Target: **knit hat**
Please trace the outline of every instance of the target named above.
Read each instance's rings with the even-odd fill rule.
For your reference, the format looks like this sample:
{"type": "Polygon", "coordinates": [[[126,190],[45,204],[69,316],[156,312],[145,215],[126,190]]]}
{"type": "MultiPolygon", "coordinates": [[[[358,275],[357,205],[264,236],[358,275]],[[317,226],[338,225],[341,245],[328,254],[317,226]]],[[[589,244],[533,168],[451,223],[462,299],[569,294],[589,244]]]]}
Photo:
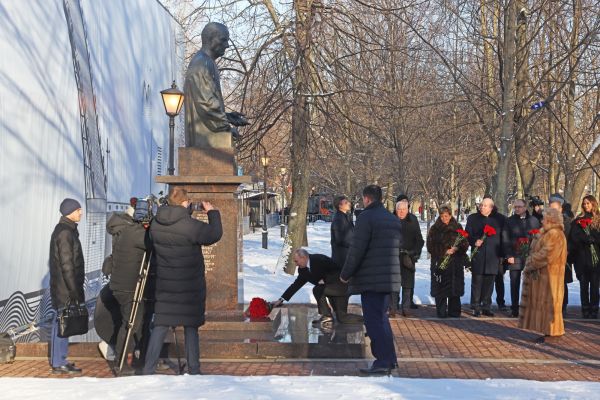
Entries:
{"type": "Polygon", "coordinates": [[[562,207],[563,204],[564,206],[565,201],[564,197],[558,193],[553,193],[555,194],[551,194],[549,198],[549,203],[556,202],[560,203],[562,207]]]}
{"type": "Polygon", "coordinates": [[[82,208],[79,202],[76,200],[69,198],[65,198],[62,202],[60,206],[60,213],[64,216],[66,216],[79,209],[82,208]]]}

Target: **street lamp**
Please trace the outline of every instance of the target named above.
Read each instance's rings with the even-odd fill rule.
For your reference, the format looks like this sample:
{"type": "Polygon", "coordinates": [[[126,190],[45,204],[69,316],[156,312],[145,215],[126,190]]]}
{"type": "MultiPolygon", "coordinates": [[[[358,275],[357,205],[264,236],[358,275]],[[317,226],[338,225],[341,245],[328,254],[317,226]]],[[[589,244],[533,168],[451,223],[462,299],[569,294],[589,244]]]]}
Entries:
{"type": "Polygon", "coordinates": [[[171,88],[160,91],[161,94],[166,113],[170,117],[169,124],[170,131],[169,138],[169,156],[168,175],[174,175],[174,130],[175,124],[174,119],[180,112],[182,105],[183,105],[184,93],[177,88],[175,81],[173,81],[171,88]]]}
{"type": "Polygon", "coordinates": [[[285,215],[284,211],[285,205],[285,175],[287,171],[287,169],[282,167],[280,170],[281,177],[282,191],[281,209],[280,226],[280,234],[281,238],[285,238],[285,215]]]}
{"type": "Polygon", "coordinates": [[[264,156],[260,157],[261,165],[264,167],[263,182],[264,189],[263,194],[263,217],[262,238],[262,248],[267,250],[268,246],[268,241],[267,218],[267,170],[269,162],[269,158],[267,155],[265,150],[264,156]]]}

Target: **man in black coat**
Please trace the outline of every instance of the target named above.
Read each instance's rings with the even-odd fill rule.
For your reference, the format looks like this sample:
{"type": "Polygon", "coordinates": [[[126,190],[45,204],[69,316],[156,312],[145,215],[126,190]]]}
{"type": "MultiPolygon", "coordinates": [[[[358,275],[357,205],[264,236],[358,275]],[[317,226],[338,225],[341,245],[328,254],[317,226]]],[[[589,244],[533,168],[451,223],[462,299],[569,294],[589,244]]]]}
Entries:
{"type": "Polygon", "coordinates": [[[472,254],[477,247],[478,251],[472,259],[471,266],[472,271],[471,294],[471,306],[473,309],[473,316],[478,317],[482,314],[488,316],[494,315],[491,311],[491,301],[494,285],[494,280],[498,273],[502,255],[501,242],[502,228],[501,223],[501,219],[496,216],[494,210],[494,204],[493,200],[489,198],[484,198],[477,213],[472,214],[467,218],[466,229],[469,235],[468,239],[472,254]],[[483,241],[484,229],[487,224],[495,230],[495,234],[489,236],[483,241]]]}
{"type": "MultiPolygon", "coordinates": [[[[145,225],[140,221],[133,219],[134,210],[131,206],[128,213],[114,213],[107,223],[107,232],[113,236],[112,258],[112,267],[109,285],[113,295],[119,306],[119,314],[121,318],[121,323],[116,337],[115,350],[115,360],[119,360],[122,351],[128,352],[124,347],[128,324],[133,304],[133,297],[138,280],[141,264],[145,254],[151,247],[149,236],[145,225]]],[[[137,348],[141,348],[143,334],[141,327],[141,322],[144,315],[144,300],[139,305],[132,329],[133,335],[133,342],[137,348]]]]}
{"type": "Polygon", "coordinates": [[[511,313],[512,317],[519,317],[519,311],[520,290],[521,280],[521,274],[524,268],[527,254],[524,250],[523,244],[519,243],[520,240],[527,241],[526,246],[529,246],[535,235],[529,232],[533,230],[538,230],[541,228],[539,220],[529,214],[525,200],[521,199],[516,199],[513,203],[514,214],[510,217],[506,219],[504,230],[502,232],[502,239],[503,253],[506,260],[506,264],[510,277],[511,299],[511,313]]]}
{"type": "Polygon", "coordinates": [[[361,373],[369,375],[389,375],[391,370],[397,366],[397,359],[394,344],[394,339],[387,313],[391,293],[399,291],[401,286],[400,266],[401,226],[400,220],[386,210],[382,203],[382,191],[380,187],[375,185],[369,185],[363,189],[363,201],[365,208],[358,217],[351,246],[345,263],[340,276],[340,280],[345,283],[349,282],[349,294],[360,294],[365,326],[371,341],[371,349],[375,360],[370,369],[361,369],[361,373]]]}
{"type": "MultiPolygon", "coordinates": [[[[81,221],[82,211],[80,203],[76,200],[67,198],[61,203],[60,208],[61,217],[52,234],[50,244],[49,262],[50,276],[50,291],[52,307],[56,314],[68,304],[73,303],[80,304],[85,303],[84,287],[85,271],[83,252],[76,224],[81,221]]],[[[81,369],[67,361],[69,339],[58,337],[58,321],[56,316],[52,322],[50,361],[53,374],[67,374],[80,373],[81,369]]]]}
{"type": "Polygon", "coordinates": [[[277,301],[273,303],[274,308],[282,305],[284,301],[289,301],[296,292],[309,282],[315,285],[313,289],[313,294],[317,302],[318,307],[318,311],[321,317],[313,322],[313,324],[324,324],[333,322],[333,317],[327,299],[328,299],[335,313],[336,319],[342,324],[363,323],[363,318],[357,315],[347,313],[348,304],[347,285],[341,282],[339,279],[341,268],[338,264],[334,263],[330,257],[320,254],[309,254],[305,249],[296,249],[293,253],[293,259],[298,268],[298,276],[295,281],[291,284],[277,301]]]}
{"type": "Polygon", "coordinates": [[[333,261],[341,267],[343,266],[350,246],[354,225],[352,219],[352,215],[350,212],[351,204],[346,196],[339,196],[334,199],[334,206],[336,209],[331,226],[331,243],[332,253],[331,251],[333,261]]]}
{"type": "Polygon", "coordinates": [[[201,203],[208,216],[208,224],[191,217],[189,208],[191,204],[185,189],[176,186],[169,192],[169,205],[160,207],[151,224],[150,231],[157,272],[154,324],[144,365],[144,374],[154,374],[164,339],[170,326],[184,326],[185,340],[185,350],[189,374],[200,374],[199,355],[198,329],[205,321],[206,284],[204,259],[201,246],[213,244],[220,240],[222,233],[221,218],[219,212],[208,202],[201,203]]]}
{"type": "MultiPolygon", "coordinates": [[[[417,308],[413,304],[413,296],[414,294],[416,262],[420,257],[424,244],[419,222],[416,216],[409,212],[409,204],[408,200],[404,199],[396,202],[396,216],[400,219],[401,225],[402,240],[400,260],[401,266],[401,278],[402,294],[401,311],[404,316],[408,316],[407,312],[409,308],[417,308]]],[[[392,292],[391,297],[390,316],[393,316],[399,309],[399,292],[392,292]]]]}

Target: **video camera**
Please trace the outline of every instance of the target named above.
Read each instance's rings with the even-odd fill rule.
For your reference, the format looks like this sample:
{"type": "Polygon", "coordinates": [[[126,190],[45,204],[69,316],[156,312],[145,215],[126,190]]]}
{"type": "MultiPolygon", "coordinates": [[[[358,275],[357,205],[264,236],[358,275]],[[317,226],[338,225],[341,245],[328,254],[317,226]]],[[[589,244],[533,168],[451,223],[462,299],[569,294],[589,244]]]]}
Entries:
{"type": "Polygon", "coordinates": [[[544,205],[544,201],[538,196],[529,196],[529,204],[532,208],[536,206],[542,206],[544,205]]]}

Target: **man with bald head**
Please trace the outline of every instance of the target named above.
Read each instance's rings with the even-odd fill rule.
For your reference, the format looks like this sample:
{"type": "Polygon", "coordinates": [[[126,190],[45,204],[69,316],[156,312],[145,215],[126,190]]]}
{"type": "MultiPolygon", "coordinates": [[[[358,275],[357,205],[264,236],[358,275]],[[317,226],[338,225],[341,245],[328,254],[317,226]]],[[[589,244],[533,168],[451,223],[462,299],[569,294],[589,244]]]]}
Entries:
{"type": "Polygon", "coordinates": [[[502,255],[501,242],[503,224],[503,220],[497,212],[494,206],[494,202],[491,198],[487,197],[483,199],[478,211],[467,218],[466,229],[469,234],[468,240],[471,247],[471,252],[478,248],[477,254],[473,257],[471,265],[472,278],[471,289],[471,306],[473,309],[473,316],[478,317],[482,314],[488,316],[493,316],[491,309],[492,296],[494,285],[494,279],[498,273],[502,255]],[[488,236],[485,240],[481,240],[484,234],[484,229],[487,224],[494,229],[497,234],[488,236]]]}
{"type": "Polygon", "coordinates": [[[220,23],[211,22],[206,25],[201,34],[202,40],[202,47],[193,57],[186,72],[184,88],[185,98],[185,125],[186,147],[218,148],[231,146],[229,135],[237,138],[238,134],[236,126],[248,125],[242,114],[236,112],[225,113],[223,97],[221,90],[219,71],[215,61],[224,54],[229,45],[229,32],[226,26],[220,23]]]}

